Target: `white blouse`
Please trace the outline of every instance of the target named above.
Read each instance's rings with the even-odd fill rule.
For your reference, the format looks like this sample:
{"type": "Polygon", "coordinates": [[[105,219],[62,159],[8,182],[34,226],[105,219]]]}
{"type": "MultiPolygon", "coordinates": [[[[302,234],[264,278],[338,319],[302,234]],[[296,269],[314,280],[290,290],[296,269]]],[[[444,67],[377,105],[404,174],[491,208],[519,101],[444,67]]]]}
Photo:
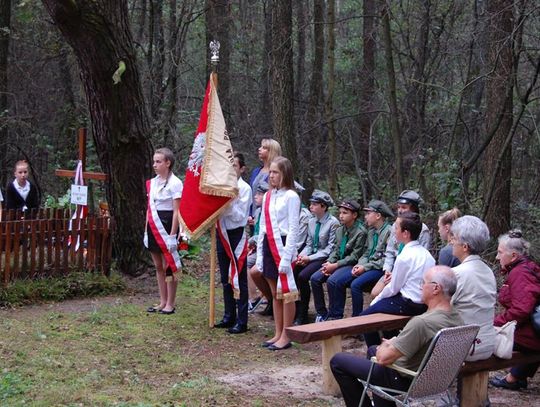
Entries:
{"type": "Polygon", "coordinates": [[[170,211],[174,209],[172,200],[181,198],[183,187],[182,181],[177,177],[171,173],[167,180],[164,180],[158,176],[154,177],[151,181],[151,196],[156,206],[156,210],[170,211]]]}
{"type": "MultiPolygon", "coordinates": [[[[281,236],[286,236],[286,243],[282,254],[281,265],[289,267],[296,255],[296,248],[299,231],[299,218],[301,202],[297,193],[293,190],[281,188],[283,189],[273,189],[271,193],[270,210],[276,214],[277,226],[281,236]]],[[[267,192],[263,199],[258,238],[258,247],[263,248],[263,240],[266,233],[266,221],[265,210],[264,210],[268,196],[267,192]]],[[[262,272],[262,262],[263,250],[257,250],[257,264],[262,272]]]]}

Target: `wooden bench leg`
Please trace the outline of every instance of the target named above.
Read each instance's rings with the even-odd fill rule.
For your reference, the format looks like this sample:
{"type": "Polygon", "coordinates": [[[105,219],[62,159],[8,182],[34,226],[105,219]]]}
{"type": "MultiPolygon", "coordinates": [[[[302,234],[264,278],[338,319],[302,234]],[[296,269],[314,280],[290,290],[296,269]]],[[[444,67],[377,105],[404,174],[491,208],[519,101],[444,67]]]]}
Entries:
{"type": "Polygon", "coordinates": [[[330,368],[330,359],[337,353],[342,351],[342,344],[341,337],[342,336],[338,335],[322,341],[322,358],[323,380],[323,393],[330,395],[337,396],[341,393],[339,387],[333,376],[332,372],[330,368]]]}
{"type": "Polygon", "coordinates": [[[488,382],[489,372],[485,371],[486,372],[478,372],[474,374],[462,377],[461,394],[460,400],[461,402],[460,406],[469,407],[484,407],[488,396],[488,382]]]}

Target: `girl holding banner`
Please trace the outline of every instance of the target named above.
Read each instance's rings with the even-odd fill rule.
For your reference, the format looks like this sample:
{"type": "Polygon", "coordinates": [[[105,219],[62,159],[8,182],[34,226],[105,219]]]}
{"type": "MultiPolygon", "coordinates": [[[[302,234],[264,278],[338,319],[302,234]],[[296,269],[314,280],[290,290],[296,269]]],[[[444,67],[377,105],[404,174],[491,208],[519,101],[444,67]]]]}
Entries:
{"type": "Polygon", "coordinates": [[[150,252],[155,266],[160,298],[160,305],[148,307],[147,312],[169,315],[175,313],[175,306],[177,282],[181,269],[181,263],[178,251],[177,236],[179,225],[177,216],[183,187],[181,180],[174,175],[172,171],[175,159],[171,150],[167,148],[160,148],[155,151],[153,158],[153,166],[156,176],[146,182],[148,201],[144,239],[144,245],[150,252]]]}
{"type": "Polygon", "coordinates": [[[270,340],[263,342],[263,346],[273,351],[286,349],[292,346],[284,328],[292,325],[295,313],[295,301],[299,298],[293,275],[294,261],[297,257],[296,246],[298,238],[300,205],[300,199],[294,189],[294,182],[292,165],[290,161],[283,157],[276,157],[272,162],[269,169],[269,182],[271,189],[264,195],[257,247],[263,250],[257,250],[257,268],[262,271],[263,275],[270,286],[273,298],[273,309],[275,325],[275,334],[270,340]]]}

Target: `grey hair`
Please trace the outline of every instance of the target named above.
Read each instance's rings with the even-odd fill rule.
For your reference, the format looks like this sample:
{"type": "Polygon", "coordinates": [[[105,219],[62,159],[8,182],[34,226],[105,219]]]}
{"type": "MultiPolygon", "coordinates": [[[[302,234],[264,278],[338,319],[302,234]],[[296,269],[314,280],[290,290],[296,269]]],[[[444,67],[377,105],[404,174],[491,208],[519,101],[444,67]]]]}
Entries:
{"type": "Polygon", "coordinates": [[[465,215],[455,220],[450,229],[452,236],[459,242],[467,245],[470,254],[480,254],[486,249],[490,236],[488,227],[482,220],[477,217],[469,215],[465,215]]]}
{"type": "Polygon", "coordinates": [[[518,254],[527,256],[529,255],[530,243],[523,238],[521,230],[517,229],[514,229],[505,234],[501,235],[498,239],[498,243],[503,245],[508,250],[514,252],[518,254]]]}
{"type": "Polygon", "coordinates": [[[431,268],[432,275],[431,276],[434,282],[438,283],[442,290],[444,295],[448,298],[451,298],[456,291],[457,287],[457,278],[455,274],[451,268],[447,266],[438,265],[431,268]]]}

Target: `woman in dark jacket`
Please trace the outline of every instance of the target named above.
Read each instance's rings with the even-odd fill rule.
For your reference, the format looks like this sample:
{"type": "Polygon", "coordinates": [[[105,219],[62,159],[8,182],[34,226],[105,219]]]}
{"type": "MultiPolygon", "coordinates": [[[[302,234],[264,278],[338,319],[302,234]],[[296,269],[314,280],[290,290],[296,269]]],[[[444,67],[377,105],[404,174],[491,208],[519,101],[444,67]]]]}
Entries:
{"type": "MultiPolygon", "coordinates": [[[[505,310],[496,316],[494,322],[494,326],[501,326],[508,322],[513,320],[517,321],[514,337],[514,349],[524,353],[540,351],[540,338],[533,329],[530,317],[536,304],[540,299],[540,266],[528,257],[530,243],[523,239],[521,231],[513,230],[499,237],[499,241],[497,258],[501,265],[501,271],[506,274],[506,281],[499,291],[498,300],[505,310]]],[[[515,390],[527,387],[527,377],[533,377],[540,364],[533,363],[512,367],[507,376],[494,378],[489,381],[493,386],[515,390]]]]}

